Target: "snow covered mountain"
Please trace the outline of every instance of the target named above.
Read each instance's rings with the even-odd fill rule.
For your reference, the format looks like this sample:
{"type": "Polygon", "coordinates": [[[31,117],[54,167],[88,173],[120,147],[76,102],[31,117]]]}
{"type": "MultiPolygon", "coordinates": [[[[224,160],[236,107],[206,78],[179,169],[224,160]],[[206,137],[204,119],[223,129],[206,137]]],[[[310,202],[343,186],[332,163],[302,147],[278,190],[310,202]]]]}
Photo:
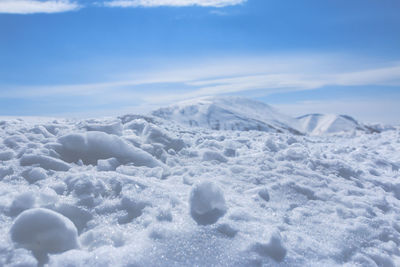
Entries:
{"type": "Polygon", "coordinates": [[[368,126],[361,123],[351,117],[346,115],[324,114],[308,114],[297,118],[301,126],[301,130],[312,135],[317,135],[330,134],[344,132],[351,132],[357,130],[367,133],[380,132],[376,127],[368,126]]]}
{"type": "Polygon", "coordinates": [[[169,107],[159,109],[152,112],[152,115],[165,119],[174,121],[189,126],[202,127],[217,130],[239,130],[244,131],[255,130],[267,132],[301,134],[300,125],[295,119],[280,113],[265,103],[241,97],[206,97],[195,99],[178,103],[169,107]]]}
{"type": "Polygon", "coordinates": [[[347,133],[357,131],[368,133],[375,133],[383,131],[384,128],[377,125],[366,125],[347,115],[323,114],[309,114],[296,118],[292,118],[279,112],[270,106],[262,102],[241,97],[203,97],[182,102],[163,108],[153,111],[151,115],[171,121],[177,122],[186,126],[207,128],[214,130],[233,130],[246,131],[253,130],[276,133],[290,133],[299,135],[303,134],[316,135],[321,135],[343,133],[347,133]]]}

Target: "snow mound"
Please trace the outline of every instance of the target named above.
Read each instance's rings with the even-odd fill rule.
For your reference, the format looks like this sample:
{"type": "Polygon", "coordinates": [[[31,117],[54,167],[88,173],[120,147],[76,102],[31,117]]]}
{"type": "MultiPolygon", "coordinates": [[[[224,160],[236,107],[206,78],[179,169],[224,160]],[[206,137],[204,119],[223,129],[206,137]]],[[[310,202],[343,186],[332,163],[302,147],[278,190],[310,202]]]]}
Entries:
{"type": "Polygon", "coordinates": [[[206,181],[198,184],[193,187],[190,196],[190,212],[193,219],[200,225],[205,225],[214,224],[221,217],[226,214],[227,208],[225,202],[224,196],[222,190],[218,186],[211,182],[206,181]]]}
{"type": "Polygon", "coordinates": [[[16,216],[18,215],[25,210],[33,208],[35,205],[36,200],[35,195],[31,192],[23,192],[15,197],[9,208],[9,214],[12,216],[16,216]]]}
{"type": "Polygon", "coordinates": [[[182,102],[175,105],[153,111],[152,115],[168,120],[172,120],[185,125],[197,127],[203,127],[215,130],[237,130],[244,131],[255,130],[269,132],[288,132],[296,134],[301,134],[297,121],[285,115],[281,114],[266,104],[261,102],[241,97],[206,97],[182,102]]]}
{"type": "Polygon", "coordinates": [[[11,238],[14,242],[22,247],[32,251],[35,255],[45,255],[49,253],[59,253],[73,249],[78,248],[77,230],[73,223],[67,218],[60,214],[50,210],[41,208],[37,208],[24,211],[15,220],[10,230],[11,238]]]}
{"type": "Polygon", "coordinates": [[[82,160],[84,164],[89,164],[96,165],[98,160],[104,159],[115,158],[121,163],[132,163],[136,166],[158,167],[162,165],[159,161],[146,152],[129,144],[123,139],[115,135],[112,135],[102,132],[91,131],[83,134],[79,133],[75,134],[69,134],[61,137],[57,140],[62,146],[54,146],[55,150],[59,153],[64,161],[69,162],[75,162],[82,160]]]}
{"type": "Polygon", "coordinates": [[[68,171],[71,167],[66,163],[60,160],[47,156],[43,155],[39,155],[27,154],[28,155],[23,155],[20,160],[20,165],[23,166],[27,166],[38,165],[44,169],[48,170],[63,171],[68,171]]]}
{"type": "Polygon", "coordinates": [[[78,232],[81,232],[86,226],[88,222],[89,221],[93,218],[92,214],[80,207],[75,206],[70,204],[59,204],[55,207],[55,211],[56,211],[71,220],[77,228],[78,232]]]}
{"type": "Polygon", "coordinates": [[[270,196],[267,188],[263,188],[258,191],[258,195],[264,200],[268,202],[270,200],[270,196]]]}
{"type": "Polygon", "coordinates": [[[144,129],[148,124],[144,119],[140,119],[134,119],[130,121],[123,125],[125,130],[129,129],[133,131],[138,135],[141,135],[144,129]]]}
{"type": "Polygon", "coordinates": [[[214,151],[205,151],[203,154],[202,160],[205,161],[215,161],[219,162],[224,163],[228,162],[227,158],[226,158],[218,152],[214,151]]]}
{"type": "Polygon", "coordinates": [[[10,150],[6,151],[8,150],[0,152],[0,160],[3,161],[7,161],[13,158],[15,157],[13,156],[15,156],[13,151],[10,150]]]}
{"type": "Polygon", "coordinates": [[[0,167],[0,180],[9,175],[11,175],[15,172],[14,171],[12,167],[0,167]]]}
{"type": "Polygon", "coordinates": [[[180,139],[171,136],[165,131],[164,131],[158,127],[149,124],[143,129],[143,134],[147,143],[152,144],[157,143],[163,145],[164,148],[167,152],[170,148],[177,152],[179,152],[185,145],[184,141],[180,139]]]}
{"type": "Polygon", "coordinates": [[[82,126],[82,128],[87,130],[88,131],[96,131],[103,132],[108,134],[112,134],[116,135],[121,136],[122,134],[123,127],[121,122],[119,121],[113,121],[115,122],[107,123],[87,123],[82,126]]]}
{"type": "Polygon", "coordinates": [[[368,133],[379,132],[378,128],[369,127],[359,122],[353,118],[349,116],[345,115],[323,114],[309,114],[297,118],[301,126],[302,131],[306,132],[312,135],[316,135],[331,134],[343,132],[350,132],[358,130],[368,133]]]}
{"type": "Polygon", "coordinates": [[[263,243],[257,242],[253,247],[254,251],[258,253],[258,254],[262,256],[266,256],[270,257],[275,260],[275,261],[280,262],[284,259],[287,253],[287,249],[284,247],[280,233],[276,231],[272,234],[268,243],[263,243]]]}
{"type": "Polygon", "coordinates": [[[97,163],[97,170],[100,171],[115,171],[118,166],[120,166],[120,162],[115,158],[108,158],[110,159],[98,160],[97,163]]]}
{"type": "Polygon", "coordinates": [[[34,183],[40,180],[43,180],[47,178],[47,176],[46,172],[43,168],[37,167],[30,170],[29,170],[23,174],[24,178],[30,183],[34,183]]]}

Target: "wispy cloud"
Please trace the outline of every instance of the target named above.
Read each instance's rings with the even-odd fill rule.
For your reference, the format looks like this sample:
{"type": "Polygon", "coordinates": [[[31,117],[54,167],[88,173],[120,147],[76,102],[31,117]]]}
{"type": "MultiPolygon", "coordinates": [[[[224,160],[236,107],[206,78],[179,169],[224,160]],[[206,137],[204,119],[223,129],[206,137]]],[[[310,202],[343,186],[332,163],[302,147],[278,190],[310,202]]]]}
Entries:
{"type": "Polygon", "coordinates": [[[239,93],[260,90],[266,95],[279,92],[301,91],[317,89],[327,86],[365,86],[369,85],[400,86],[400,62],[394,62],[381,66],[365,68],[361,66],[353,66],[349,69],[343,70],[342,66],[346,66],[346,59],[340,60],[336,59],[336,63],[332,64],[333,59],[309,55],[301,57],[290,56],[280,57],[221,59],[179,66],[176,62],[177,68],[166,71],[150,71],[131,75],[127,74],[106,82],[67,85],[45,86],[13,86],[14,90],[9,90],[4,85],[0,98],[15,97],[25,98],[67,95],[72,96],[100,96],[106,99],[122,100],[132,98],[141,100],[149,104],[165,104],[189,98],[213,95],[239,93]],[[331,65],[328,69],[326,65],[331,65]]]}
{"type": "Polygon", "coordinates": [[[75,10],[79,9],[80,5],[74,2],[67,0],[50,0],[46,1],[30,0],[0,0],[0,13],[19,14],[47,13],[57,13],[75,10]]]}
{"type": "MultiPolygon", "coordinates": [[[[293,69],[294,66],[287,66],[287,70],[282,69],[277,71],[278,65],[274,71],[265,70],[265,73],[247,74],[238,74],[213,79],[205,78],[183,81],[189,90],[185,93],[173,93],[169,92],[146,97],[145,100],[152,103],[166,103],[184,99],[212,95],[239,93],[251,91],[261,90],[265,96],[273,93],[299,91],[318,89],[327,86],[369,86],[373,85],[388,86],[400,86],[400,63],[394,63],[395,65],[384,67],[380,67],[358,70],[352,70],[344,72],[335,70],[320,73],[317,68],[308,68],[311,66],[304,66],[304,69],[293,69]]],[[[294,65],[300,62],[293,61],[294,65]]],[[[323,63],[320,62],[321,68],[323,63]]]]}
{"type": "Polygon", "coordinates": [[[159,7],[163,6],[182,7],[192,6],[207,7],[213,7],[217,8],[241,4],[248,0],[108,0],[98,1],[92,0],[88,1],[70,0],[0,0],[0,13],[19,14],[50,13],[58,13],[76,10],[87,7],[93,6],[116,7],[159,7]]]}
{"type": "Polygon", "coordinates": [[[242,4],[248,0],[113,0],[111,1],[105,1],[104,4],[105,6],[114,7],[148,7],[171,6],[178,7],[191,6],[214,7],[222,7],[235,5],[242,4]]]}

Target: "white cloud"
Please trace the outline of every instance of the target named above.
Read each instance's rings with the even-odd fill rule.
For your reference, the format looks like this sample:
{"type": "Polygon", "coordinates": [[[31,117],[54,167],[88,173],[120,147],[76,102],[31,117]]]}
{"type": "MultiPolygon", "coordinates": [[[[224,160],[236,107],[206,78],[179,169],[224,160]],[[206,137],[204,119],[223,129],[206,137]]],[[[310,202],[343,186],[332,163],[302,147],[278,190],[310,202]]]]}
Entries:
{"type": "MultiPolygon", "coordinates": [[[[209,77],[205,77],[191,80],[182,81],[187,86],[192,89],[184,93],[175,94],[168,92],[146,97],[145,100],[152,103],[164,103],[209,95],[228,94],[258,90],[262,90],[264,95],[280,92],[285,92],[311,90],[321,88],[327,86],[368,86],[372,85],[393,86],[400,86],[400,64],[392,66],[360,70],[353,70],[342,72],[335,70],[324,72],[319,71],[318,65],[322,66],[325,62],[321,61],[315,66],[306,65],[305,62],[301,69],[299,66],[302,60],[294,59],[293,64],[285,67],[280,67],[280,64],[275,65],[271,62],[266,61],[264,68],[258,66],[261,73],[253,74],[236,72],[236,74],[223,77],[210,79],[209,77]],[[269,67],[275,68],[275,70],[269,70],[269,67]]],[[[244,69],[250,70],[254,65],[243,64],[244,69]]],[[[239,61],[236,65],[241,65],[239,61]]],[[[218,72],[213,73],[215,76],[218,72]]]]}
{"type": "Polygon", "coordinates": [[[111,1],[104,2],[105,6],[114,7],[148,7],[171,6],[180,7],[189,6],[215,7],[222,7],[236,5],[246,2],[248,0],[113,0],[111,1]]]}
{"type": "Polygon", "coordinates": [[[343,85],[364,85],[368,84],[375,85],[387,85],[400,86],[400,67],[398,64],[397,66],[393,66],[381,68],[359,71],[348,73],[343,73],[332,77],[332,84],[343,85]]]}
{"type": "Polygon", "coordinates": [[[400,86],[400,62],[388,63],[384,66],[365,69],[361,66],[354,65],[349,69],[342,70],[346,63],[346,59],[338,60],[334,63],[330,56],[325,57],[309,55],[293,56],[219,59],[182,65],[174,64],[177,68],[166,70],[137,72],[133,75],[123,75],[106,82],[101,82],[82,84],[47,86],[38,86],[16,87],[18,90],[10,90],[2,93],[1,97],[23,97],[61,95],[80,95],[85,96],[101,94],[125,98],[131,96],[140,95],[145,100],[152,104],[170,102],[178,100],[209,95],[227,94],[258,90],[262,90],[264,95],[279,92],[310,90],[321,88],[325,86],[362,86],[367,85],[400,86]],[[184,90],[179,91],[172,89],[165,90],[159,89],[168,84],[174,87],[178,86],[184,90]],[[151,92],[160,91],[155,96],[151,92]],[[142,88],[151,89],[150,93],[142,88]]]}
{"type": "Polygon", "coordinates": [[[248,0],[110,0],[99,2],[101,1],[83,1],[82,4],[78,4],[78,0],[0,0],[0,13],[19,14],[50,13],[58,13],[76,10],[86,6],[97,5],[102,3],[107,7],[153,7],[168,6],[181,7],[190,6],[213,7],[222,7],[236,5],[246,2],[248,0]]]}
{"type": "Polygon", "coordinates": [[[68,0],[50,0],[46,1],[30,0],[0,0],[0,13],[21,14],[46,13],[56,13],[70,11],[78,9],[80,6],[76,2],[72,2],[68,0]]]}

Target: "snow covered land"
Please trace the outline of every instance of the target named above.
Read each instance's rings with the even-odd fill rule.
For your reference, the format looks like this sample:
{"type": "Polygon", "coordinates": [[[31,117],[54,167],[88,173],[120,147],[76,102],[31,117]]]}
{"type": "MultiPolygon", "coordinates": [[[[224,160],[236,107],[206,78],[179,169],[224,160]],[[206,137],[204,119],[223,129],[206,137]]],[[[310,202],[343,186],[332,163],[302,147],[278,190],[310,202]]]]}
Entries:
{"type": "Polygon", "coordinates": [[[0,119],[0,266],[298,266],[400,266],[400,129],[394,127],[368,126],[346,116],[312,114],[295,119],[281,114],[266,104],[242,98],[224,97],[193,100],[157,110],[147,116],[131,114],[113,118],[83,120],[61,119],[0,119]]]}

